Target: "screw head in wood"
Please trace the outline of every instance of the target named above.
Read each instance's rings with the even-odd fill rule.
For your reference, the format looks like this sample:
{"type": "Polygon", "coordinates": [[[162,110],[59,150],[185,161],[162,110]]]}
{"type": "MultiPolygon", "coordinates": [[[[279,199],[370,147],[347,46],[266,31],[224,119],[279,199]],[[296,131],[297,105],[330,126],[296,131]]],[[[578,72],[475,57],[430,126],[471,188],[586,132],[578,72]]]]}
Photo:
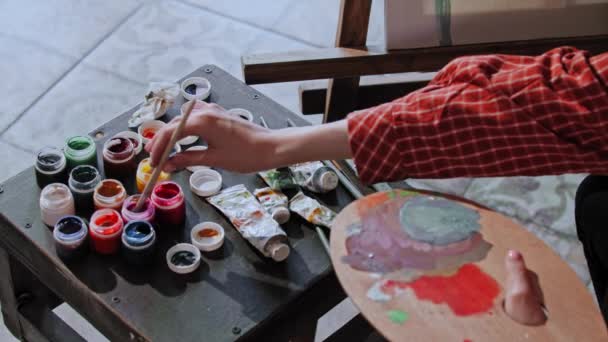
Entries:
{"type": "Polygon", "coordinates": [[[120,303],[120,298],[116,297],[112,297],[112,302],[115,303],[120,303]]]}
{"type": "Polygon", "coordinates": [[[253,97],[253,99],[259,99],[260,97],[260,95],[258,94],[254,94],[253,97]]]}
{"type": "Polygon", "coordinates": [[[31,223],[26,223],[25,226],[26,229],[28,229],[32,227],[31,223]]]}
{"type": "Polygon", "coordinates": [[[210,68],[206,68],[204,69],[205,73],[212,73],[212,69],[210,68]]]}
{"type": "Polygon", "coordinates": [[[241,333],[241,329],[238,327],[233,327],[232,329],[232,333],[236,335],[237,335],[241,333]]]}

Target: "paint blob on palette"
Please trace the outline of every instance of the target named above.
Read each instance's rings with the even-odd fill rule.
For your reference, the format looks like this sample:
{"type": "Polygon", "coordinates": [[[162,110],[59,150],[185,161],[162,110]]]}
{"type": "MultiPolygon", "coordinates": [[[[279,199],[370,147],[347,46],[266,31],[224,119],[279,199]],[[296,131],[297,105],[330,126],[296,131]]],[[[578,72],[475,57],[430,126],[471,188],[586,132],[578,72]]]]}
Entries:
{"type": "MultiPolygon", "coordinates": [[[[496,281],[474,264],[486,257],[492,245],[483,239],[481,232],[480,216],[477,211],[452,200],[404,191],[374,194],[359,202],[357,208],[360,220],[347,227],[346,254],[341,260],[356,270],[368,272],[377,279],[367,292],[367,297],[375,301],[387,302],[410,288],[418,299],[436,304],[446,304],[456,316],[465,316],[489,312],[494,305],[494,301],[501,291],[496,281]]],[[[395,311],[387,313],[391,321],[403,323],[406,319],[394,319],[398,316],[395,311]]]]}

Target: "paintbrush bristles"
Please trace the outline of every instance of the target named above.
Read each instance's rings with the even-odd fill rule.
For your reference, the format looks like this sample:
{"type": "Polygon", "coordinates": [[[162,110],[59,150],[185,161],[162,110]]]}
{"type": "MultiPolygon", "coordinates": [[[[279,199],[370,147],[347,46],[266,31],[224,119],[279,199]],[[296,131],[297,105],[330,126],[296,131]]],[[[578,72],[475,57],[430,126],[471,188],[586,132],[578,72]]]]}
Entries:
{"type": "Polygon", "coordinates": [[[184,128],[187,121],[194,107],[195,100],[191,100],[186,108],[186,110],[177,127],[173,132],[171,136],[170,140],[168,144],[165,148],[157,166],[154,170],[139,199],[134,209],[134,212],[138,212],[141,211],[146,199],[150,196],[153,189],[174,145],[175,145],[184,128]]]}

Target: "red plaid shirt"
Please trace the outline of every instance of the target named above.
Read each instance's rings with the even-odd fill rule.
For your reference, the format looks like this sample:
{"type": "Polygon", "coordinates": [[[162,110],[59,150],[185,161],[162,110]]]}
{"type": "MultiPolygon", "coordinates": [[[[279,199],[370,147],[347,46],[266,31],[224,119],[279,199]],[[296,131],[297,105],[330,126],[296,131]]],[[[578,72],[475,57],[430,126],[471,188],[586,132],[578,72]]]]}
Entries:
{"type": "Polygon", "coordinates": [[[487,55],[458,58],[441,70],[428,86],[395,101],[350,114],[347,120],[351,147],[360,178],[367,183],[404,179],[408,177],[430,178],[564,174],[582,172],[608,175],[608,53],[595,56],[569,47],[553,49],[540,56],[487,55]]]}

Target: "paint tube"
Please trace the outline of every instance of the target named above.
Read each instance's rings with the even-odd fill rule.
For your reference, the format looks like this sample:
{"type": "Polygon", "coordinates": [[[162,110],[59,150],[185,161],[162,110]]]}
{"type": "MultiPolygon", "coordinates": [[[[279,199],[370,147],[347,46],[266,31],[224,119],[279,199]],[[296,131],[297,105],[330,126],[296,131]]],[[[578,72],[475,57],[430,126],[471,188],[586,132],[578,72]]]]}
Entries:
{"type": "Polygon", "coordinates": [[[310,162],[293,165],[289,167],[293,176],[293,178],[297,184],[311,191],[318,193],[325,193],[335,189],[338,184],[338,177],[334,170],[326,166],[321,161],[313,161],[315,162],[310,162]]]}
{"type": "Polygon", "coordinates": [[[221,211],[231,222],[236,229],[240,232],[242,236],[267,257],[271,257],[276,261],[283,261],[289,254],[289,247],[286,243],[288,238],[285,233],[280,227],[278,223],[266,212],[262,206],[246,188],[242,183],[223,190],[217,194],[207,198],[207,201],[221,211]]]}
{"type": "Polygon", "coordinates": [[[260,177],[264,180],[269,187],[274,190],[279,190],[292,189],[297,188],[297,184],[293,180],[291,173],[288,168],[279,168],[265,171],[259,172],[260,177]]]}
{"type": "Polygon", "coordinates": [[[270,187],[265,187],[267,188],[255,189],[254,194],[266,210],[273,218],[276,221],[280,224],[284,224],[288,221],[290,217],[290,213],[288,207],[288,199],[286,195],[279,191],[271,189],[270,187]]]}
{"type": "Polygon", "coordinates": [[[316,200],[305,195],[301,191],[290,200],[289,206],[290,210],[298,214],[306,220],[316,225],[319,225],[331,228],[334,219],[336,215],[332,210],[322,205],[316,200]]]}

